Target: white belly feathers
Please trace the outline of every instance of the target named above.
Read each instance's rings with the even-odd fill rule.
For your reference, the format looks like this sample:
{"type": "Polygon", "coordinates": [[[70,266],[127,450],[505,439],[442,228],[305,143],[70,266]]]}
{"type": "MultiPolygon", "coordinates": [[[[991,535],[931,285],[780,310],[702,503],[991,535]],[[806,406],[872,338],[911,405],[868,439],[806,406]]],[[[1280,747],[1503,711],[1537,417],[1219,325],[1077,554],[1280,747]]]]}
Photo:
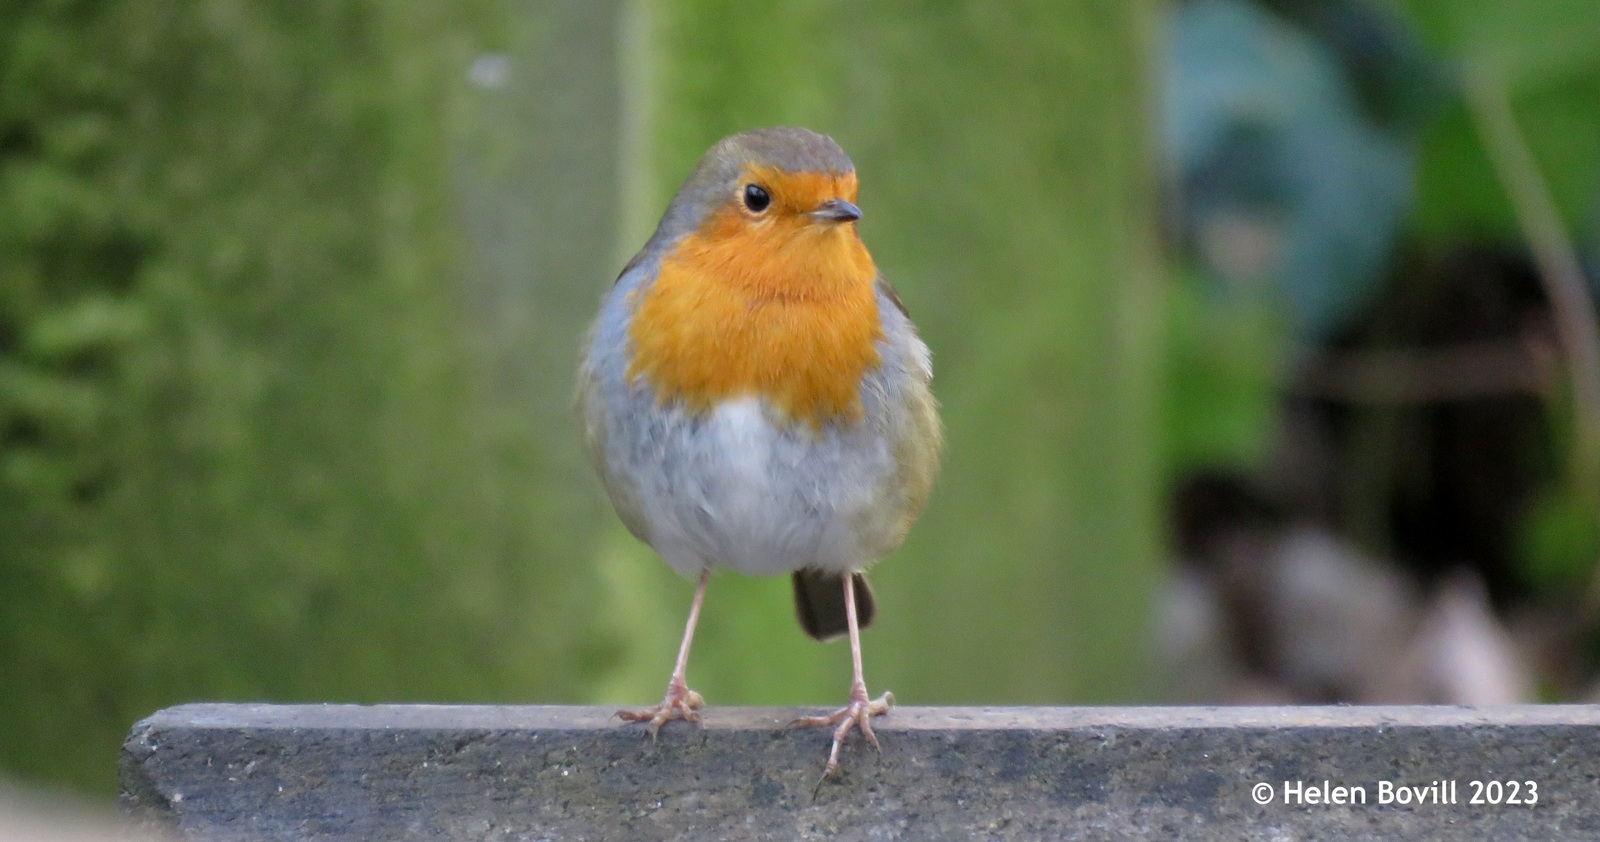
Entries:
{"type": "Polygon", "coordinates": [[[872,542],[889,523],[880,524],[872,505],[893,469],[887,442],[865,430],[791,428],[770,422],[758,398],[746,398],[724,403],[697,424],[677,427],[681,440],[671,443],[680,456],[671,468],[677,474],[664,482],[673,493],[642,495],[641,507],[649,532],[649,542],[674,569],[691,579],[707,566],[726,566],[749,575],[777,575],[805,567],[829,571],[859,570],[872,561],[862,541],[872,542]]]}

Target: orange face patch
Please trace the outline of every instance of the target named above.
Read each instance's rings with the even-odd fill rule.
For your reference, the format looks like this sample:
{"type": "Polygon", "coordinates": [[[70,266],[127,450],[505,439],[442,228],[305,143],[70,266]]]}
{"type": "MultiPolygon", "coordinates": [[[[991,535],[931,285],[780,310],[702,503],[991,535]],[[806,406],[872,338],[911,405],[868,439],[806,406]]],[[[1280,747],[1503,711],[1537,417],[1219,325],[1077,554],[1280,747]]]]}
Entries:
{"type": "Polygon", "coordinates": [[[754,184],[768,190],[772,198],[772,205],[764,215],[774,218],[798,216],[815,209],[828,199],[841,199],[855,203],[858,192],[858,181],[854,172],[842,173],[808,172],[792,173],[765,166],[749,165],[744,168],[736,192],[741,191],[746,184],[754,184]]]}
{"type": "Polygon", "coordinates": [[[628,378],[645,377],[661,400],[679,400],[694,412],[706,412],[723,400],[759,396],[791,418],[819,428],[825,421],[859,421],[862,411],[858,389],[862,376],[879,361],[875,343],[881,336],[874,289],[876,270],[853,225],[817,221],[806,215],[829,199],[855,200],[854,174],[789,173],[750,166],[738,186],[756,182],[771,195],[771,204],[761,213],[750,212],[735,195],[663,258],[656,281],[643,293],[628,329],[633,348],[628,378]]]}

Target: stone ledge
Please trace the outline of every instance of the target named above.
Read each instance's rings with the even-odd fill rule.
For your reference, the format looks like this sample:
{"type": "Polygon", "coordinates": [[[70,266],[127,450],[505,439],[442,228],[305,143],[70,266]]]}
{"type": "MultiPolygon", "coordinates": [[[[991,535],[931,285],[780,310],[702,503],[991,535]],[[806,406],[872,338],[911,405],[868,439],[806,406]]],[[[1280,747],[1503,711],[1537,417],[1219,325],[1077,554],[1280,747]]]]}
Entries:
{"type": "Polygon", "coordinates": [[[124,747],[121,771],[123,812],[144,829],[196,840],[769,839],[1203,839],[1230,840],[1391,839],[1600,840],[1600,706],[1199,708],[900,708],[876,720],[881,756],[853,737],[842,757],[843,775],[810,797],[828,748],[826,731],[781,727],[807,709],[709,708],[702,728],[671,722],[654,745],[614,717],[611,707],[192,704],[164,710],[135,725],[124,747]],[[1457,803],[1378,804],[1381,782],[1428,787],[1433,781],[1454,781],[1457,803]],[[1535,782],[1538,802],[1526,806],[1470,804],[1474,781],[1535,782]],[[1309,804],[1324,783],[1363,788],[1366,804],[1309,804]],[[1256,804],[1251,788],[1265,783],[1272,802],[1256,804]],[[1286,784],[1300,793],[1299,804],[1285,804],[1286,784]]]}

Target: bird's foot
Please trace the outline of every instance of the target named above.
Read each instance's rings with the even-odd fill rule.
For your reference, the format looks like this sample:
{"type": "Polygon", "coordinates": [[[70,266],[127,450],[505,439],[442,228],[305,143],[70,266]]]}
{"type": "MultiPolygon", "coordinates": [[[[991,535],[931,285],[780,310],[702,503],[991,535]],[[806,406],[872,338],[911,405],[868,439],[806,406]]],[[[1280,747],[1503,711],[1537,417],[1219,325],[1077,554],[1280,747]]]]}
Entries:
{"type": "Polygon", "coordinates": [[[672,719],[680,719],[698,724],[702,721],[698,710],[704,706],[703,696],[690,689],[680,680],[675,679],[669,683],[662,703],[651,708],[640,710],[622,710],[617,712],[618,717],[629,722],[648,722],[646,731],[653,742],[663,724],[672,719]]]}
{"type": "Polygon", "coordinates": [[[802,717],[790,723],[791,727],[818,727],[835,726],[831,748],[824,772],[813,790],[813,800],[817,796],[822,783],[837,773],[840,749],[851,728],[857,728],[873,747],[881,752],[881,748],[871,726],[870,717],[887,713],[895,703],[893,693],[886,692],[876,700],[869,700],[865,685],[859,683],[852,686],[850,701],[845,707],[826,715],[802,717]]]}

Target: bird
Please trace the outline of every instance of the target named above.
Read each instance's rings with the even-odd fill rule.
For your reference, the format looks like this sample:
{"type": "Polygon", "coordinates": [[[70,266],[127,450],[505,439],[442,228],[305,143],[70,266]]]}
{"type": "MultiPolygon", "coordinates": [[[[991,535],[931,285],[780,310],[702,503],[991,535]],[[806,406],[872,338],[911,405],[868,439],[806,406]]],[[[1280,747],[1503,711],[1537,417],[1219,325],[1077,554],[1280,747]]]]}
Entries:
{"type": "Polygon", "coordinates": [[[853,674],[846,706],[790,724],[835,729],[821,783],[837,773],[840,751],[852,728],[877,749],[870,718],[890,711],[892,692],[871,699],[863,675],[860,633],[876,616],[876,601],[865,576],[866,568],[899,547],[929,498],[938,468],[943,433],[931,387],[931,356],[892,285],[881,275],[858,233],[858,181],[853,161],[831,137],[799,127],[753,129],[721,139],[705,152],[667,206],[657,228],[605,295],[585,343],[575,391],[586,450],[622,523],[678,573],[697,583],[673,671],[660,705],[617,713],[624,721],[645,723],[651,739],[671,719],[699,722],[704,699],[686,684],[687,660],[711,572],[722,568],[753,576],[790,575],[798,625],[817,641],[849,636],[853,674]]]}

